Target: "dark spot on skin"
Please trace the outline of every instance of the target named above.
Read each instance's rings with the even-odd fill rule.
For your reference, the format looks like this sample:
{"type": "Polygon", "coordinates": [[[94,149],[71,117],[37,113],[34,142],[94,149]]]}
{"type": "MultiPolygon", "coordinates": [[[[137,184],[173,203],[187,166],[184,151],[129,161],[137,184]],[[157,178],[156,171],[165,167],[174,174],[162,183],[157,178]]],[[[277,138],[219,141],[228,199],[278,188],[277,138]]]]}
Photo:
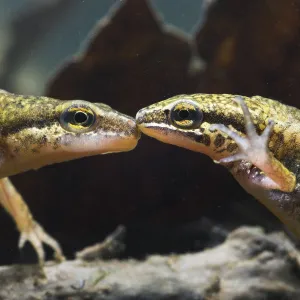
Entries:
{"type": "Polygon", "coordinates": [[[15,147],[13,150],[13,152],[17,154],[20,150],[20,148],[19,147],[15,147]]]}
{"type": "Polygon", "coordinates": [[[133,133],[131,131],[127,130],[124,132],[125,137],[126,136],[129,136],[133,133]]]}
{"type": "Polygon", "coordinates": [[[223,149],[217,150],[216,153],[221,153],[225,151],[226,149],[224,147],[223,149]]]}
{"type": "Polygon", "coordinates": [[[30,152],[35,153],[39,153],[39,150],[35,148],[34,148],[30,150],[32,151],[30,152]]]}
{"type": "Polygon", "coordinates": [[[199,143],[204,144],[206,146],[210,146],[211,140],[210,141],[210,136],[206,134],[200,134],[202,135],[198,135],[195,137],[195,141],[199,143]]]}
{"type": "Polygon", "coordinates": [[[41,145],[45,145],[46,144],[48,140],[46,135],[43,135],[43,136],[40,141],[40,143],[41,145]]]}
{"type": "Polygon", "coordinates": [[[218,134],[215,139],[214,142],[215,147],[217,148],[222,146],[225,142],[225,138],[220,134],[218,134]]]}
{"type": "Polygon", "coordinates": [[[22,103],[18,103],[17,102],[16,107],[20,109],[24,108],[24,105],[22,103]]]}
{"type": "Polygon", "coordinates": [[[11,159],[13,159],[17,156],[15,154],[11,153],[9,153],[9,158],[11,159]]]}
{"type": "Polygon", "coordinates": [[[53,149],[56,150],[59,146],[61,142],[61,138],[59,137],[57,137],[53,143],[53,149]]]}
{"type": "Polygon", "coordinates": [[[275,139],[276,139],[276,143],[275,141],[274,146],[272,150],[273,150],[274,154],[278,153],[278,152],[282,147],[284,144],[284,136],[280,131],[278,134],[277,132],[275,139]]]}
{"type": "Polygon", "coordinates": [[[227,151],[231,153],[231,152],[235,151],[238,147],[239,146],[235,143],[230,143],[227,147],[227,151]]]}

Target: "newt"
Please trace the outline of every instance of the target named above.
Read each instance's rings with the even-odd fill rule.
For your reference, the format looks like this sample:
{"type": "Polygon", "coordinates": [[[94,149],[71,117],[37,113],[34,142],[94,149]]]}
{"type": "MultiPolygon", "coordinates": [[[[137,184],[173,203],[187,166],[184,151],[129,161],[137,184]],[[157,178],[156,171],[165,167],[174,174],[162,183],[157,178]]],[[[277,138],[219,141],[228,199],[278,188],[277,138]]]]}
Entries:
{"type": "Polygon", "coordinates": [[[297,236],[300,237],[300,110],[294,107],[283,104],[278,101],[258,96],[248,97],[226,94],[193,94],[191,95],[179,95],[151,105],[138,111],[136,118],[138,126],[143,133],[160,141],[205,154],[215,162],[227,168],[240,185],[250,194],[264,205],[297,236]]]}
{"type": "Polygon", "coordinates": [[[37,254],[39,265],[44,266],[45,254],[43,247],[43,243],[51,247],[57,260],[64,260],[64,255],[58,242],[44,230],[42,226],[34,219],[27,205],[8,177],[23,172],[33,169],[37,169],[47,165],[63,162],[83,157],[107,153],[128,151],[134,149],[140,137],[140,133],[133,118],[123,114],[102,103],[93,103],[82,100],[74,100],[66,101],[45,97],[19,95],[0,90],[0,202],[14,220],[20,233],[19,248],[23,247],[26,241],[30,242],[37,254]]]}

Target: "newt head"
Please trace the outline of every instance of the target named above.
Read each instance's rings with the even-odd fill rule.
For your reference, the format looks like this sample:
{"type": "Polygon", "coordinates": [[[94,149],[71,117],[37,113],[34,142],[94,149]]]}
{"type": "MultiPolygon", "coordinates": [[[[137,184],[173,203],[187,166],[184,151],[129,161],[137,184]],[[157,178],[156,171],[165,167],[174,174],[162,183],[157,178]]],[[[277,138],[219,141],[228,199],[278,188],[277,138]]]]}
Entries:
{"type": "Polygon", "coordinates": [[[205,154],[214,159],[219,159],[233,153],[237,148],[235,142],[223,132],[210,129],[211,124],[220,123],[233,126],[244,131],[243,117],[241,109],[232,101],[233,95],[218,95],[198,94],[196,95],[180,95],[151,105],[140,110],[136,116],[137,125],[143,133],[160,141],[205,154]]]}
{"type": "Polygon", "coordinates": [[[0,174],[8,176],[31,169],[36,169],[51,164],[88,156],[116,152],[130,151],[135,148],[140,137],[140,133],[133,118],[123,114],[102,103],[93,103],[81,100],[62,101],[46,97],[24,96],[11,96],[11,94],[1,94],[0,108],[1,112],[0,117],[0,174]]]}

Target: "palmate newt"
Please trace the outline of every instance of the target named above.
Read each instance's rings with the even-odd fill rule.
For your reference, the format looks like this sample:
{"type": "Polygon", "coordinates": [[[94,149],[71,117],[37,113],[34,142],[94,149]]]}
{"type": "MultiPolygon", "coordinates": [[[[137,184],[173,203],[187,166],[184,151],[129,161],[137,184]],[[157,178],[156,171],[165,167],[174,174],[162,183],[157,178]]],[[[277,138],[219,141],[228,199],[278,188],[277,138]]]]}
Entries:
{"type": "Polygon", "coordinates": [[[282,221],[296,236],[300,237],[300,110],[294,107],[283,104],[277,101],[258,96],[248,97],[226,94],[195,94],[191,95],[179,95],[149,106],[138,111],[136,118],[138,126],[143,133],[160,141],[202,153],[207,155],[215,161],[226,167],[243,188],[257,199],[282,221]]]}
{"type": "Polygon", "coordinates": [[[46,165],[76,159],[83,157],[107,153],[127,151],[134,149],[140,137],[136,124],[134,119],[115,110],[105,104],[99,103],[92,103],[81,100],[64,101],[46,97],[16,95],[0,89],[0,202],[15,221],[20,234],[19,247],[23,246],[26,241],[30,242],[37,253],[39,265],[43,267],[45,256],[42,243],[48,244],[54,250],[55,256],[58,260],[63,260],[64,256],[59,243],[44,230],[34,219],[28,207],[11,182],[7,177],[16,174],[32,169],[37,169],[46,165]]]}

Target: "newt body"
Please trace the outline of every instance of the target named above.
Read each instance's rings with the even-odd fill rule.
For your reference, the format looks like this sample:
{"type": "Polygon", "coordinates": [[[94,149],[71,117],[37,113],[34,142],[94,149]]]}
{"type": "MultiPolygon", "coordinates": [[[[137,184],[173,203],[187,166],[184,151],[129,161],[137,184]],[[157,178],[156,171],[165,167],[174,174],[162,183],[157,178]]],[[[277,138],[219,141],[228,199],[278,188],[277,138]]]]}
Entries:
{"type": "Polygon", "coordinates": [[[140,110],[136,117],[138,126],[142,132],[163,142],[206,154],[214,160],[227,168],[246,191],[251,194],[270,210],[293,232],[300,238],[300,112],[297,108],[285,105],[277,101],[258,96],[250,97],[242,97],[237,95],[221,94],[195,94],[193,95],[180,95],[154,104],[140,110]]]}
{"type": "Polygon", "coordinates": [[[26,241],[31,242],[37,253],[41,267],[44,262],[44,252],[42,243],[48,244],[55,252],[55,256],[60,260],[64,259],[62,251],[57,241],[45,232],[43,228],[34,220],[25,202],[7,177],[22,172],[32,169],[37,169],[46,165],[99,154],[132,150],[137,145],[140,135],[134,119],[121,113],[102,103],[92,103],[81,100],[60,101],[54,98],[17,95],[1,90],[0,95],[0,202],[14,219],[21,234],[19,244],[21,248],[26,241]]]}

